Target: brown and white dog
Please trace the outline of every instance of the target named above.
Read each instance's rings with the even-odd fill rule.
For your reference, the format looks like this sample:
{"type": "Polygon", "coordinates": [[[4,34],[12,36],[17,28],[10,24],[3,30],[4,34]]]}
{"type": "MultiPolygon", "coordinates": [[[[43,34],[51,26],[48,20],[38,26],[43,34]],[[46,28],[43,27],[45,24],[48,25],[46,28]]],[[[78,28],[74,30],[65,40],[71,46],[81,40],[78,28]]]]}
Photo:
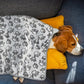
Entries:
{"type": "Polygon", "coordinates": [[[75,35],[74,34],[72,30],[72,27],[68,25],[64,26],[59,27],[57,34],[56,32],[55,34],[55,30],[57,31],[55,28],[54,30],[54,34],[50,44],[49,48],[54,48],[63,53],[67,52],[66,51],[74,55],[80,55],[82,53],[83,49],[83,47],[79,44],[77,40],[77,36],[75,35]]]}
{"type": "MultiPolygon", "coordinates": [[[[77,40],[77,36],[73,33],[72,28],[71,26],[67,25],[65,26],[58,27],[60,28],[58,29],[54,28],[53,31],[53,35],[49,48],[54,48],[63,53],[67,52],[66,51],[74,55],[80,55],[82,53],[83,49],[83,47],[79,44],[77,40]]],[[[24,79],[25,78],[19,78],[20,84],[21,83],[23,83],[24,79]]],[[[17,80],[18,78],[19,77],[13,77],[14,80],[17,80]]]]}

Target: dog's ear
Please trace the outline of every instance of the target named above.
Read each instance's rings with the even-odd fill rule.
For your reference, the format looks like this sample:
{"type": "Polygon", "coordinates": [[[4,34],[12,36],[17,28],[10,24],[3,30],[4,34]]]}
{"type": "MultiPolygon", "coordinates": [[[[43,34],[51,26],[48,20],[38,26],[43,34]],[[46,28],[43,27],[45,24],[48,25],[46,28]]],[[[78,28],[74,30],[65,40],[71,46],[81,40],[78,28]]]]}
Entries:
{"type": "Polygon", "coordinates": [[[58,51],[62,52],[63,53],[67,51],[67,41],[64,37],[60,36],[55,42],[54,45],[58,51]]]}
{"type": "Polygon", "coordinates": [[[62,26],[58,28],[60,31],[67,30],[72,30],[72,27],[69,25],[66,25],[62,26]]]}

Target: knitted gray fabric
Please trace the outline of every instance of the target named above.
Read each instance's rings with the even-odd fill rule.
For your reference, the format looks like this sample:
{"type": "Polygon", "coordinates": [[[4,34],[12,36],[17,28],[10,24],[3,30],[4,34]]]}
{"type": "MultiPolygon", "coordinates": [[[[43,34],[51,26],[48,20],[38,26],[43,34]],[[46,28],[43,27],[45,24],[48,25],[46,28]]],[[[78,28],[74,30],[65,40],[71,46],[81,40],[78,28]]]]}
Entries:
{"type": "Polygon", "coordinates": [[[52,36],[53,30],[52,32],[52,27],[40,21],[39,20],[29,16],[24,16],[18,15],[20,16],[0,16],[0,74],[9,74],[14,76],[27,78],[37,80],[44,80],[46,77],[46,66],[47,50],[52,36]]]}

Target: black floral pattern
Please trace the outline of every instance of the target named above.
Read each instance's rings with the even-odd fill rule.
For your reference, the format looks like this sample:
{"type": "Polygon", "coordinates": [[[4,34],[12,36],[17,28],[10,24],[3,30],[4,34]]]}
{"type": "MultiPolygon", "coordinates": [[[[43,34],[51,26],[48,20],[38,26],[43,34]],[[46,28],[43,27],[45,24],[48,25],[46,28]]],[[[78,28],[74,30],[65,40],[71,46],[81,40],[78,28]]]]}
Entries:
{"type": "Polygon", "coordinates": [[[44,80],[46,77],[46,57],[47,51],[49,44],[50,41],[52,37],[52,27],[44,23],[37,19],[30,16],[23,16],[17,15],[19,16],[0,16],[0,74],[9,74],[14,76],[27,78],[37,80],[44,80]]]}

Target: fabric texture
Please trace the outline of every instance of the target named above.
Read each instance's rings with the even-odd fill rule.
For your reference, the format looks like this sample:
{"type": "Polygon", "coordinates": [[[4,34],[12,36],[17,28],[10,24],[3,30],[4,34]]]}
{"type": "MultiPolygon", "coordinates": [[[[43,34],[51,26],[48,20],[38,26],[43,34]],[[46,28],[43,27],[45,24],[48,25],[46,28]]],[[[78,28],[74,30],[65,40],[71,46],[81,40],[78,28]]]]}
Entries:
{"type": "Polygon", "coordinates": [[[63,0],[0,0],[0,15],[27,15],[32,16],[39,19],[47,18],[55,16],[58,12],[61,6],[63,0]]]}
{"type": "Polygon", "coordinates": [[[54,28],[59,28],[59,27],[64,25],[64,16],[62,15],[60,15],[55,17],[44,19],[41,20],[41,21],[47,24],[48,24],[54,28]]]}
{"type": "Polygon", "coordinates": [[[49,44],[50,41],[52,36],[53,31],[52,27],[40,21],[39,20],[29,16],[22,16],[18,15],[20,16],[0,16],[0,74],[9,74],[14,76],[27,78],[35,80],[44,80],[46,77],[46,63],[47,55],[47,51],[49,44]]]}

